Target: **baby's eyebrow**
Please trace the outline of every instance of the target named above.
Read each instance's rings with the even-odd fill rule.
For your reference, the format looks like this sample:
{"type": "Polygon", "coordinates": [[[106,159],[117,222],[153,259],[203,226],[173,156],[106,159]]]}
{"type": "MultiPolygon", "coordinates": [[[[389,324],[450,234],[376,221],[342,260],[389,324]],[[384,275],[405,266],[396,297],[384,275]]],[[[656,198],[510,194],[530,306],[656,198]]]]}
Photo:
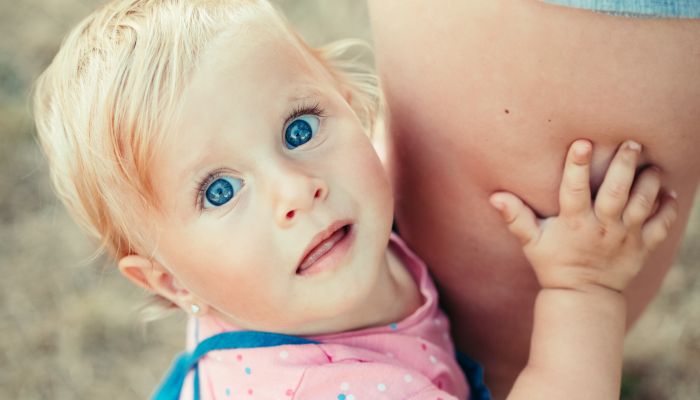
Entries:
{"type": "Polygon", "coordinates": [[[288,99],[291,102],[296,102],[304,100],[313,99],[323,96],[321,91],[316,85],[308,85],[303,85],[295,86],[290,92],[288,99]]]}

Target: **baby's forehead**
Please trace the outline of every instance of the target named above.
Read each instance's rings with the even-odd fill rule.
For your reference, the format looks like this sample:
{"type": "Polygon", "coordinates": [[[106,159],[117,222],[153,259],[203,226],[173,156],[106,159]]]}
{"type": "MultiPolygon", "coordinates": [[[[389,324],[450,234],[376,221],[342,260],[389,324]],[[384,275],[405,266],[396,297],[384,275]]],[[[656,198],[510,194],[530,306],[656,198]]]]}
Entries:
{"type": "Polygon", "coordinates": [[[268,55],[285,56],[287,62],[298,64],[298,66],[306,66],[316,60],[310,49],[300,38],[293,28],[279,19],[265,13],[260,12],[241,20],[239,24],[220,34],[209,43],[201,54],[200,67],[204,68],[233,66],[232,64],[250,65],[256,62],[265,62],[262,56],[268,55]]]}
{"type": "Polygon", "coordinates": [[[256,36],[255,41],[247,41],[244,36],[235,35],[207,49],[207,53],[189,77],[182,101],[190,103],[213,102],[212,93],[222,96],[235,95],[249,100],[266,95],[287,96],[287,92],[302,83],[309,85],[333,86],[332,77],[324,68],[307,50],[295,44],[291,38],[265,37],[256,36]]]}

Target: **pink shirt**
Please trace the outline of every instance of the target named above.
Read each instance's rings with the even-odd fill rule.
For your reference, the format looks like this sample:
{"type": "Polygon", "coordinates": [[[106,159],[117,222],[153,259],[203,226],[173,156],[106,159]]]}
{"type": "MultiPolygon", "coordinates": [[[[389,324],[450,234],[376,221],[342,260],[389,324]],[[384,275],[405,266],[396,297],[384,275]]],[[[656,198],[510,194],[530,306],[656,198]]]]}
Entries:
{"type": "MultiPolygon", "coordinates": [[[[455,359],[453,344],[449,335],[449,321],[438,307],[436,290],[424,263],[405,244],[398,236],[392,234],[390,246],[416,280],[424,300],[423,304],[407,318],[388,325],[346,332],[309,337],[321,344],[290,345],[260,348],[212,351],[199,361],[201,399],[302,399],[356,400],[375,399],[467,399],[469,390],[464,375],[455,359]]],[[[213,317],[204,316],[190,320],[188,339],[190,350],[200,341],[221,332],[239,330],[213,317]]],[[[192,399],[192,372],[182,390],[181,399],[192,399]]]]}

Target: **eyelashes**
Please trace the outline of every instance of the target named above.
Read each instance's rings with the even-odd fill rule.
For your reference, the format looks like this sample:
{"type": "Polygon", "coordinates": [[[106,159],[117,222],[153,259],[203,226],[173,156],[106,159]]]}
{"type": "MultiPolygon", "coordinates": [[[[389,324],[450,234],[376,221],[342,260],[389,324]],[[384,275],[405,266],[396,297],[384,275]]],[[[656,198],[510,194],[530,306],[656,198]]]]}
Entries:
{"type": "Polygon", "coordinates": [[[316,116],[320,118],[325,117],[325,111],[318,102],[310,104],[304,104],[296,106],[289,114],[285,120],[284,127],[286,128],[290,122],[299,117],[305,115],[312,115],[316,116]]]}

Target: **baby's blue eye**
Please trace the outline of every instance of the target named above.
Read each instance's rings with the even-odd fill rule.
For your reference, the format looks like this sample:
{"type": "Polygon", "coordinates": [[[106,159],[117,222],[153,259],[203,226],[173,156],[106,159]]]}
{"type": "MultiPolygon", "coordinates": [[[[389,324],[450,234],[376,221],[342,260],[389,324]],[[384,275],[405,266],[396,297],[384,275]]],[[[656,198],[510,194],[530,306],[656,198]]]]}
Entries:
{"type": "Polygon", "coordinates": [[[285,143],[288,149],[292,149],[302,145],[309,141],[317,132],[320,122],[319,117],[311,114],[305,114],[293,120],[285,129],[285,143]]]}
{"type": "Polygon", "coordinates": [[[221,177],[216,179],[206,188],[203,200],[203,208],[210,208],[222,206],[231,200],[243,186],[243,182],[241,179],[227,176],[225,177],[221,177]]]}

